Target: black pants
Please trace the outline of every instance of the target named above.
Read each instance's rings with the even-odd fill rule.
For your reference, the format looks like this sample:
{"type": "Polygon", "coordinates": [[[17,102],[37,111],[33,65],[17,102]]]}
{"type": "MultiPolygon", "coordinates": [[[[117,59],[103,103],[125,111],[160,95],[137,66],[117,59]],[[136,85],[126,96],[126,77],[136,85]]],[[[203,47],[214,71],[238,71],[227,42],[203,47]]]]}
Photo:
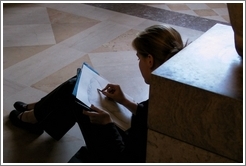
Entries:
{"type": "Polygon", "coordinates": [[[75,98],[72,93],[74,86],[76,82],[76,76],[75,76],[65,82],[51,92],[40,100],[40,101],[35,104],[34,110],[34,114],[36,118],[40,124],[49,135],[55,139],[58,140],[74,125],[76,121],[74,112],[75,110],[75,101],[74,103],[75,98]]]}
{"type": "MultiPolygon", "coordinates": [[[[34,109],[34,113],[36,118],[40,124],[48,134],[52,137],[57,140],[61,139],[73,126],[77,122],[79,126],[85,141],[87,147],[92,151],[107,155],[104,151],[106,147],[105,142],[108,141],[103,139],[106,138],[103,132],[104,125],[91,124],[88,116],[82,114],[83,109],[80,105],[75,102],[76,98],[72,93],[75,85],[77,77],[75,76],[65,82],[55,89],[50,93],[44,97],[38,102],[36,104],[34,109]]],[[[127,135],[121,130],[118,127],[119,136],[122,137],[122,140],[126,139],[127,135]]]]}

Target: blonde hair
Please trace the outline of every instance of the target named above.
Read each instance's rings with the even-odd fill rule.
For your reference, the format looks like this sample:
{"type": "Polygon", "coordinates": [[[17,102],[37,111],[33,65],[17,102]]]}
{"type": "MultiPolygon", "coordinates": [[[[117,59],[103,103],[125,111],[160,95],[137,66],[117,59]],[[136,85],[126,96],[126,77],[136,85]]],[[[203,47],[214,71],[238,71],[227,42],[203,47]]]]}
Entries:
{"type": "Polygon", "coordinates": [[[153,56],[154,60],[154,66],[158,66],[160,65],[169,59],[181,50],[187,45],[187,41],[184,46],[181,36],[178,31],[171,27],[162,25],[154,25],[147,28],[143,31],[139,33],[132,43],[133,48],[141,55],[145,57],[147,57],[149,54],[153,56]]]}

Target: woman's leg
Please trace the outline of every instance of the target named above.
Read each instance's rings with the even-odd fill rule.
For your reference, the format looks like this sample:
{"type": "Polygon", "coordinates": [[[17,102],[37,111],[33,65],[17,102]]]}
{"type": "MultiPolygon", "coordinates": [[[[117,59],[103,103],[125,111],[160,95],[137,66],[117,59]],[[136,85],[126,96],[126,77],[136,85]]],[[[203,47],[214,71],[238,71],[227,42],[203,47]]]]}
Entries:
{"type": "Polygon", "coordinates": [[[38,122],[34,114],[34,110],[33,110],[35,106],[36,102],[34,103],[30,103],[26,105],[26,109],[30,111],[25,111],[19,115],[19,118],[23,121],[25,122],[34,124],[38,122]]]}
{"type": "Polygon", "coordinates": [[[30,110],[34,109],[36,102],[35,103],[31,103],[27,104],[26,108],[28,109],[26,110],[30,110]]]}
{"type": "MultiPolygon", "coordinates": [[[[74,112],[76,117],[76,119],[81,131],[84,138],[89,155],[86,156],[90,158],[85,161],[92,162],[117,162],[118,160],[117,156],[118,157],[124,147],[124,142],[125,142],[127,138],[127,134],[123,131],[118,128],[113,124],[103,125],[92,124],[90,121],[89,117],[83,114],[82,112],[83,108],[81,106],[77,105],[74,112]]],[[[84,157],[83,160],[85,160],[84,157]]]]}
{"type": "Polygon", "coordinates": [[[34,124],[38,123],[38,122],[34,114],[34,110],[33,109],[29,111],[25,111],[20,114],[19,114],[18,118],[22,121],[28,123],[30,123],[34,124]]]}
{"type": "Polygon", "coordinates": [[[47,133],[55,139],[58,140],[74,125],[76,121],[74,116],[73,109],[75,102],[75,97],[72,93],[75,85],[76,83],[76,79],[77,77],[75,76],[62,84],[47,95],[34,105],[34,115],[36,118],[38,122],[44,129],[47,133]]]}
{"type": "Polygon", "coordinates": [[[73,112],[73,107],[75,98],[72,93],[74,86],[76,82],[76,76],[75,76],[62,84],[40,100],[36,103],[32,103],[26,107],[35,109],[28,111],[21,112],[23,111],[15,111],[15,110],[10,113],[10,120],[16,125],[23,128],[29,129],[29,128],[33,129],[32,124],[41,128],[42,128],[50,135],[55,139],[58,140],[75,124],[75,118],[73,112]]]}

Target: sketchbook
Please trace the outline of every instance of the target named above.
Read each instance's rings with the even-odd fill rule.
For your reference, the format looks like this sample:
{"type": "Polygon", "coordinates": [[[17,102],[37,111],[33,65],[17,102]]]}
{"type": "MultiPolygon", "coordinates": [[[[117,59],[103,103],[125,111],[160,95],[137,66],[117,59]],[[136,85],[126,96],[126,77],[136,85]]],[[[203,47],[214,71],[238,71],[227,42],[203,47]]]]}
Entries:
{"type": "MultiPolygon", "coordinates": [[[[128,130],[131,126],[131,121],[132,113],[126,108],[122,105],[108,98],[96,89],[102,89],[106,87],[106,85],[111,83],[99,75],[100,74],[96,71],[86,63],[83,63],[81,69],[77,75],[77,79],[76,84],[73,91],[73,94],[84,108],[90,109],[91,104],[103,110],[108,112],[116,125],[124,131],[128,130]]],[[[125,94],[125,95],[129,100],[134,101],[129,95],[125,94]]]]}

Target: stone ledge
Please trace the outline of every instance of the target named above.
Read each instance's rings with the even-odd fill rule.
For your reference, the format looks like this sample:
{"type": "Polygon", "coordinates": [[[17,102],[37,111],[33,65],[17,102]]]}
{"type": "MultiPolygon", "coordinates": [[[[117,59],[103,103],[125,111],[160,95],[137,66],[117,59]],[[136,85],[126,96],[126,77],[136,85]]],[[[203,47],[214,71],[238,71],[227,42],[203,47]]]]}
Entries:
{"type": "Polygon", "coordinates": [[[150,87],[148,124],[149,129],[172,137],[182,141],[228,158],[235,161],[243,162],[243,62],[241,58],[237,53],[234,47],[233,32],[231,27],[226,25],[217,24],[199,38],[152,73],[152,77],[150,87]]]}
{"type": "Polygon", "coordinates": [[[147,160],[146,158],[147,163],[152,163],[158,161],[158,163],[235,163],[235,161],[229,159],[211,152],[205,150],[186,143],[156,132],[149,129],[148,134],[149,136],[147,152],[147,160]]]}

